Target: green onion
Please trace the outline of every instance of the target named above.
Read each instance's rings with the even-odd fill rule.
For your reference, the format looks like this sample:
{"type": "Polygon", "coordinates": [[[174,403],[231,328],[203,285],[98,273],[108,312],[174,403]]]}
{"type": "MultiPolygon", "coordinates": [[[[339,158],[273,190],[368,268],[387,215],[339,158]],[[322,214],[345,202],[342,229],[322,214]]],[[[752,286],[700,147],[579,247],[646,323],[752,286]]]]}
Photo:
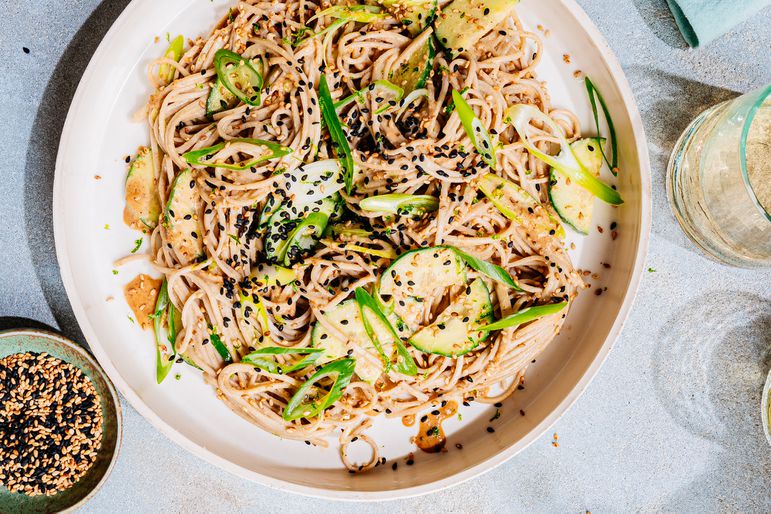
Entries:
{"type": "Polygon", "coordinates": [[[605,160],[614,176],[618,174],[618,164],[617,141],[615,128],[610,114],[606,104],[601,94],[596,88],[589,77],[585,77],[585,84],[590,101],[598,135],[600,130],[599,123],[599,119],[597,106],[595,100],[595,96],[599,102],[608,126],[612,155],[612,162],[609,161],[601,144],[600,150],[605,160]]]}
{"type": "Polygon", "coordinates": [[[396,251],[389,244],[389,247],[385,249],[370,248],[360,245],[349,243],[340,245],[339,243],[331,242],[344,251],[350,251],[359,253],[372,255],[388,259],[395,259],[397,255],[396,251]]]}
{"type": "Polygon", "coordinates": [[[468,136],[481,156],[485,163],[489,165],[491,169],[496,170],[496,165],[495,150],[492,141],[488,132],[467,102],[463,98],[461,94],[453,89],[452,94],[453,101],[462,124],[468,136]]]}
{"type": "MultiPolygon", "coordinates": [[[[180,34],[171,42],[163,57],[179,62],[183,54],[184,44],[184,37],[180,34]]],[[[167,83],[171,83],[174,78],[176,70],[172,65],[166,64],[161,64],[158,71],[159,78],[167,83]]]]}
{"type": "Polygon", "coordinates": [[[337,114],[325,76],[321,75],[319,83],[319,102],[323,120],[330,134],[330,136],[335,146],[335,151],[342,165],[346,189],[346,191],[350,196],[353,186],[354,162],[352,153],[340,120],[337,114]]]}
{"type": "Polygon", "coordinates": [[[354,21],[362,23],[370,23],[378,20],[387,18],[388,15],[380,12],[380,7],[365,5],[355,5],[353,6],[334,6],[321,11],[308,20],[309,23],[318,18],[326,16],[342,20],[350,21],[354,21]]]}
{"type": "Polygon", "coordinates": [[[156,301],[155,311],[152,315],[156,349],[156,380],[159,385],[165,379],[172,367],[174,360],[174,354],[170,353],[166,354],[162,349],[161,335],[163,318],[168,306],[170,303],[168,293],[167,281],[164,279],[156,301]]]}
{"type": "Polygon", "coordinates": [[[219,79],[226,88],[241,101],[251,106],[259,106],[261,102],[260,91],[263,85],[263,80],[262,76],[249,59],[228,50],[220,49],[215,53],[214,64],[219,79]]]}
{"type": "Polygon", "coordinates": [[[384,324],[392,336],[393,341],[397,349],[397,362],[395,368],[399,373],[406,375],[413,376],[417,374],[417,367],[411,355],[403,343],[401,339],[385,315],[381,310],[374,298],[366,291],[360,287],[355,290],[355,298],[360,310],[360,314],[367,334],[384,361],[386,373],[390,369],[391,363],[390,358],[384,354],[381,342],[379,341],[369,320],[366,315],[367,310],[371,311],[382,324],[384,324]]]}
{"type": "Polygon", "coordinates": [[[302,237],[308,237],[308,232],[312,230],[312,238],[316,240],[321,237],[329,221],[329,216],[320,212],[316,212],[310,214],[299,223],[293,230],[287,239],[281,243],[277,252],[278,260],[283,261],[286,266],[289,266],[293,257],[292,249],[293,245],[306,250],[309,248],[305,248],[298,242],[302,237]]]}
{"type": "Polygon", "coordinates": [[[242,358],[241,362],[253,365],[270,373],[279,374],[287,374],[304,368],[314,363],[320,357],[323,350],[316,348],[296,348],[274,347],[266,347],[257,350],[248,354],[242,358]],[[265,357],[277,355],[306,355],[306,357],[287,367],[277,364],[276,361],[265,357]]]}
{"type": "Polygon", "coordinates": [[[232,362],[232,357],[230,352],[217,333],[216,329],[212,329],[210,336],[210,341],[213,346],[217,352],[226,363],[232,362]]]}
{"type": "MultiPolygon", "coordinates": [[[[304,39],[300,39],[305,32],[312,29],[308,27],[302,27],[302,32],[293,39],[292,46],[296,47],[309,40],[322,35],[330,33],[350,21],[354,21],[362,23],[370,23],[377,20],[386,18],[387,14],[381,13],[379,8],[375,6],[361,5],[354,6],[334,6],[320,12],[307,21],[309,23],[315,19],[323,16],[327,16],[337,19],[325,28],[304,39]]],[[[322,46],[322,53],[325,53],[325,49],[328,43],[326,36],[322,46]]]]}
{"type": "Polygon", "coordinates": [[[196,166],[201,166],[214,167],[239,171],[246,170],[262,162],[285,156],[292,153],[292,150],[277,143],[260,139],[246,138],[236,138],[218,144],[213,146],[191,151],[183,154],[183,158],[191,165],[196,166]],[[244,143],[264,147],[270,152],[241,164],[228,164],[210,160],[218,152],[225,148],[225,146],[233,143],[244,143]]]}
{"type": "MultiPolygon", "coordinates": [[[[385,79],[381,79],[374,82],[368,86],[357,91],[342,100],[335,102],[334,105],[336,110],[340,109],[348,105],[354,101],[364,102],[364,94],[368,91],[373,91],[378,88],[384,89],[392,94],[394,102],[399,102],[402,98],[405,92],[402,88],[385,79]]],[[[381,114],[393,106],[384,97],[383,106],[374,111],[375,114],[381,114]]]]}
{"type": "Polygon", "coordinates": [[[167,309],[168,341],[170,342],[173,351],[176,353],[176,339],[180,329],[182,328],[181,313],[170,300],[167,309]]]}
{"type": "Polygon", "coordinates": [[[567,306],[568,302],[555,303],[536,306],[523,309],[498,321],[488,325],[477,327],[478,330],[485,331],[489,331],[500,330],[513,327],[530,322],[545,316],[554,314],[559,312],[567,306]]]}
{"type": "Polygon", "coordinates": [[[343,359],[331,363],[323,367],[311,376],[309,380],[302,384],[286,405],[282,416],[284,420],[291,421],[302,418],[312,418],[331,406],[342,396],[354,373],[355,359],[343,359]],[[335,376],[333,383],[328,391],[321,388],[321,392],[327,392],[324,396],[319,397],[315,395],[312,399],[308,400],[309,393],[314,392],[319,395],[319,391],[311,391],[315,384],[323,379],[335,376]]]}
{"type": "Polygon", "coordinates": [[[373,235],[373,232],[356,226],[352,227],[346,227],[348,226],[337,224],[339,225],[332,225],[329,227],[330,233],[336,236],[342,235],[343,236],[348,236],[369,237],[373,235]]]}
{"type": "Polygon", "coordinates": [[[428,212],[436,211],[439,207],[439,200],[433,196],[427,195],[414,195],[395,193],[369,197],[362,200],[359,205],[363,210],[373,212],[382,212],[403,215],[412,215],[418,217],[423,215],[428,212]]]}
{"type": "Polygon", "coordinates": [[[522,292],[522,289],[516,283],[508,272],[500,266],[484,261],[455,247],[447,246],[457,254],[468,266],[494,280],[522,292]]]}
{"type": "Polygon", "coordinates": [[[510,107],[506,112],[506,121],[514,126],[527,150],[536,157],[549,165],[603,201],[613,205],[619,205],[624,202],[619,193],[603,182],[598,179],[582,165],[575,155],[560,126],[550,117],[532,105],[526,104],[518,104],[510,107]],[[557,157],[546,154],[537,148],[530,140],[526,133],[531,121],[541,122],[552,130],[553,136],[558,138],[561,146],[561,152],[557,157]]]}

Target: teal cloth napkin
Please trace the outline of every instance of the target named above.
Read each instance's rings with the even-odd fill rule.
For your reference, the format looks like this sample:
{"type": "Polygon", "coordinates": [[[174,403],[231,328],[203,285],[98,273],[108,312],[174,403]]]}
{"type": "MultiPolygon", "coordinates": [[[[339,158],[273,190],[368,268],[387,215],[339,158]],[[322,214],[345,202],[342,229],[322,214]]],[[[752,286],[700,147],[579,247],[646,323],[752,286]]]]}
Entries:
{"type": "Polygon", "coordinates": [[[666,0],[675,18],[677,24],[688,45],[695,47],[705,45],[771,4],[771,0],[666,0]]]}

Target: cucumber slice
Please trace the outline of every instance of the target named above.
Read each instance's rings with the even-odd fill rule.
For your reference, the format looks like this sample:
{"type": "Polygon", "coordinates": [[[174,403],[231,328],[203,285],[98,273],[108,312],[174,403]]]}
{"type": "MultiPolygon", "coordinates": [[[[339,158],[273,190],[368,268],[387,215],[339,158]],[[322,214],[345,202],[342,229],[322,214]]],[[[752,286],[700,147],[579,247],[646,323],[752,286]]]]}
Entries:
{"type": "Polygon", "coordinates": [[[525,219],[530,219],[538,235],[553,234],[564,236],[564,231],[560,225],[540,202],[529,193],[514,183],[491,173],[480,178],[479,188],[483,193],[501,212],[505,216],[516,223],[521,225],[525,219]]]}
{"type": "Polygon", "coordinates": [[[286,172],[278,177],[279,186],[291,200],[294,205],[301,207],[317,202],[333,195],[345,187],[345,182],[342,176],[342,169],[339,159],[329,159],[302,165],[291,172],[286,172]]]}
{"type": "Polygon", "coordinates": [[[206,104],[206,115],[210,118],[216,113],[231,109],[237,105],[238,101],[237,97],[226,88],[219,78],[218,78],[210,91],[206,104]]]}
{"type": "Polygon", "coordinates": [[[407,28],[411,35],[415,36],[421,32],[432,23],[436,16],[437,8],[438,4],[437,0],[383,0],[382,5],[398,20],[407,28]]]}
{"type": "Polygon", "coordinates": [[[173,181],[169,198],[164,212],[164,224],[167,230],[167,239],[176,253],[180,263],[184,265],[188,264],[203,254],[203,230],[198,215],[199,198],[196,184],[193,178],[191,169],[186,169],[178,174],[173,181]]]}
{"type": "Polygon", "coordinates": [[[413,91],[424,87],[430,75],[434,63],[435,51],[432,35],[434,29],[428,28],[413,40],[405,49],[396,61],[389,74],[390,81],[403,89],[405,96],[413,91]]]}
{"type": "Polygon", "coordinates": [[[423,298],[429,296],[435,289],[465,284],[467,280],[466,275],[465,265],[455,252],[448,248],[438,247],[431,247],[413,250],[403,254],[386,269],[380,279],[379,292],[384,295],[391,295],[402,299],[408,296],[423,298]]]}
{"type": "Polygon", "coordinates": [[[487,324],[493,321],[493,308],[489,289],[483,280],[478,278],[472,282],[462,294],[442,312],[432,324],[420,330],[410,338],[410,343],[416,348],[423,352],[442,355],[449,357],[457,357],[471,351],[488,338],[490,332],[474,330],[475,326],[479,324],[487,324]]]}
{"type": "Polygon", "coordinates": [[[435,24],[437,38],[440,44],[455,54],[471,48],[488,32],[504,20],[513,10],[519,0],[455,0],[442,9],[442,15],[435,24]]]}
{"type": "MultiPolygon", "coordinates": [[[[318,321],[314,326],[311,337],[311,346],[325,349],[324,354],[316,361],[317,365],[346,356],[348,351],[354,346],[365,348],[368,355],[356,358],[355,373],[364,381],[373,385],[384,372],[385,366],[382,358],[372,343],[366,331],[362,321],[359,307],[355,300],[351,299],[343,302],[328,310],[324,314],[325,318],[346,336],[347,340],[341,340],[331,334],[318,321]]],[[[391,340],[392,336],[387,327],[372,316],[370,322],[386,356],[392,358],[396,348],[391,340]]],[[[400,336],[408,337],[412,332],[396,315],[387,313],[387,317],[400,336]]]]}
{"type": "MultiPolygon", "coordinates": [[[[550,172],[549,195],[551,202],[561,219],[580,233],[585,235],[589,233],[593,216],[595,196],[588,190],[573,182],[562,173],[558,172],[552,168],[550,172]]],[[[600,148],[604,143],[604,139],[598,138],[588,138],[575,141],[570,145],[575,156],[586,169],[596,177],[600,176],[603,160],[600,148]]]]}
{"type": "Polygon", "coordinates": [[[141,147],[129,169],[125,186],[125,192],[126,204],[124,210],[124,221],[129,227],[145,232],[154,229],[157,225],[161,209],[156,178],[155,179],[152,151],[146,147],[141,147]]]}

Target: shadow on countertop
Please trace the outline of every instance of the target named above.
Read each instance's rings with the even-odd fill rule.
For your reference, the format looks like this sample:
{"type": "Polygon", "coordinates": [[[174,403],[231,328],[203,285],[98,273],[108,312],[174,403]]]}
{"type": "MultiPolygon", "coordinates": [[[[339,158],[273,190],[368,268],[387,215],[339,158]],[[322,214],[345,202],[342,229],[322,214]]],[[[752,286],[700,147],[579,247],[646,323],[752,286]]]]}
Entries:
{"type": "MultiPolygon", "coordinates": [[[[706,461],[708,480],[697,479],[668,499],[671,509],[664,506],[663,511],[675,510],[678,505],[692,505],[695,511],[716,511],[715,498],[721,498],[719,510],[765,512],[771,511],[771,497],[761,491],[768,490],[768,479],[771,475],[771,456],[761,422],[761,394],[771,362],[771,302],[761,297],[743,292],[716,290],[688,302],[666,325],[659,337],[659,351],[652,356],[653,381],[661,404],[676,423],[689,432],[709,442],[709,457],[706,461]],[[720,490],[715,490],[715,484],[720,484],[720,490]]],[[[700,461],[704,457],[698,456],[693,460],[700,461]]]]}
{"type": "Polygon", "coordinates": [[[648,140],[651,163],[653,203],[653,233],[682,248],[699,255],[703,255],[682,231],[675,220],[668,203],[666,188],[666,177],[667,165],[674,146],[682,133],[699,114],[708,108],[727,100],[737,97],[741,93],[677,76],[665,71],[647,66],[632,65],[624,69],[634,92],[643,119],[648,140]]]}
{"type": "Polygon", "coordinates": [[[633,4],[644,21],[654,35],[668,46],[674,49],[683,50],[689,48],[681,34],[673,16],[667,5],[666,0],[633,0],[633,4]]]}
{"type": "Polygon", "coordinates": [[[100,42],[112,24],[131,0],[106,0],[98,6],[79,29],[59,60],[47,85],[32,128],[26,162],[24,192],[25,227],[33,264],[47,302],[63,334],[83,344],[85,340],[73,312],[61,279],[55,249],[52,206],[54,173],[59,141],[69,107],[81,77],[100,42]]]}

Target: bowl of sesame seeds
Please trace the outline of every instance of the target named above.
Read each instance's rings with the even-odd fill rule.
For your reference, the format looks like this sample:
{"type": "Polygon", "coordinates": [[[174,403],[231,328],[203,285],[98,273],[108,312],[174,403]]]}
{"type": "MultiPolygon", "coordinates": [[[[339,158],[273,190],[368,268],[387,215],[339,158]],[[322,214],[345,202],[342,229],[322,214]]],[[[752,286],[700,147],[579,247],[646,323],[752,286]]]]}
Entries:
{"type": "Polygon", "coordinates": [[[26,329],[0,332],[0,512],[59,512],[72,510],[87,502],[107,479],[116,459],[121,441],[121,409],[115,388],[96,361],[84,348],[54,333],[26,329]]]}

